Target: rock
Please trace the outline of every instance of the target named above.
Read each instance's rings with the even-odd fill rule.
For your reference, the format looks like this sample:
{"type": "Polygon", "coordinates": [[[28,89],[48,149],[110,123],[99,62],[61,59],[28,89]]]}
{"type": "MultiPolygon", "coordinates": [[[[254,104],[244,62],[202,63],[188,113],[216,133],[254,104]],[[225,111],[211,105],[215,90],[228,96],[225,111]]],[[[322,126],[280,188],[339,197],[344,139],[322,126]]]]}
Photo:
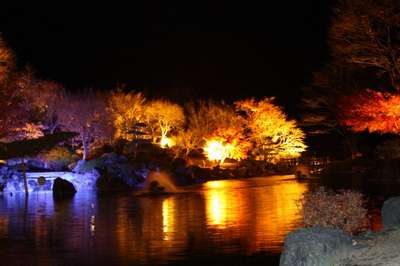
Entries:
{"type": "Polygon", "coordinates": [[[143,181],[143,178],[137,175],[134,166],[128,163],[117,163],[117,162],[113,164],[107,165],[106,169],[109,174],[124,181],[127,185],[132,186],[132,187],[136,185],[141,181],[143,181]]]}
{"type": "Polygon", "coordinates": [[[399,254],[400,246],[400,229],[390,229],[382,232],[376,233],[369,233],[363,236],[353,238],[353,246],[348,257],[344,260],[345,264],[342,265],[374,266],[383,265],[387,266],[391,266],[400,265],[400,252],[399,254]]]}
{"type": "Polygon", "coordinates": [[[385,201],[382,208],[382,220],[384,228],[385,229],[389,229],[395,227],[399,227],[400,225],[400,197],[394,197],[385,201]]]}
{"type": "Polygon", "coordinates": [[[98,170],[104,172],[116,178],[120,179],[128,185],[133,186],[137,185],[139,182],[143,181],[143,177],[137,174],[137,171],[133,165],[127,162],[127,158],[123,156],[119,156],[114,153],[107,153],[100,157],[89,161],[80,160],[73,169],[73,173],[84,174],[91,173],[98,170]]]}
{"type": "Polygon", "coordinates": [[[157,181],[152,181],[150,184],[149,188],[149,192],[152,193],[163,193],[165,192],[165,188],[160,185],[157,181]]]}
{"type": "Polygon", "coordinates": [[[282,255],[280,259],[280,266],[291,266],[302,265],[306,266],[336,265],[340,265],[342,258],[347,257],[346,252],[352,247],[352,241],[351,237],[340,230],[314,228],[298,229],[291,233],[286,237],[282,255]]]}
{"type": "Polygon", "coordinates": [[[68,181],[58,177],[54,180],[53,187],[53,195],[57,197],[66,197],[73,196],[76,192],[76,190],[73,184],[68,181]]]}
{"type": "Polygon", "coordinates": [[[121,179],[120,178],[116,178],[112,176],[106,172],[105,172],[101,174],[101,175],[97,180],[96,184],[97,190],[98,192],[103,193],[109,192],[120,191],[128,190],[129,186],[121,179]]]}

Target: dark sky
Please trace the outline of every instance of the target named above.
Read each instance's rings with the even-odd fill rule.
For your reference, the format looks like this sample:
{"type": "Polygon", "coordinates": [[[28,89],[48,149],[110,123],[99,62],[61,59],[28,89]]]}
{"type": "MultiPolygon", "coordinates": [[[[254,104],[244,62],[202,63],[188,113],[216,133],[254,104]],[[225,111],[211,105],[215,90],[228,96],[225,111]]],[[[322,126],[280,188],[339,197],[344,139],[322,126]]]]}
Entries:
{"type": "Polygon", "coordinates": [[[170,95],[172,99],[184,99],[196,97],[232,100],[245,97],[277,96],[278,102],[290,107],[299,93],[299,89],[309,81],[311,71],[315,70],[327,59],[326,32],[329,19],[329,8],[327,0],[277,1],[262,1],[263,5],[245,1],[240,4],[232,4],[236,1],[185,1],[179,2],[161,0],[157,1],[131,1],[132,6],[118,4],[117,1],[106,1],[107,4],[84,5],[60,4],[58,0],[52,5],[45,5],[2,7],[0,30],[17,54],[20,66],[29,62],[41,77],[62,82],[70,88],[94,87],[104,89],[116,88],[116,84],[125,84],[128,88],[145,90],[149,96],[170,95]]]}

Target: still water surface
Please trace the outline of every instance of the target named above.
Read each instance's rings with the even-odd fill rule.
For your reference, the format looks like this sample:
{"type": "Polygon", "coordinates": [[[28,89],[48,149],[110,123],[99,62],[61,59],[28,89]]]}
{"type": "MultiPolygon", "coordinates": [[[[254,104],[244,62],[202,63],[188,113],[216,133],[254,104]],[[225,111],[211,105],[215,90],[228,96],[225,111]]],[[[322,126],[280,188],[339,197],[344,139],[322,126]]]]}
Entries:
{"type": "Polygon", "coordinates": [[[51,193],[31,194],[26,201],[24,195],[0,196],[0,261],[13,261],[13,265],[77,265],[81,264],[94,265],[155,265],[181,262],[187,266],[192,261],[206,257],[217,258],[225,256],[251,256],[255,254],[273,255],[277,256],[281,250],[284,238],[287,233],[300,226],[299,211],[296,201],[314,184],[296,181],[293,176],[275,176],[238,180],[211,181],[185,192],[169,195],[145,196],[121,195],[117,196],[97,196],[95,192],[82,191],[77,193],[72,200],[54,201],[51,193]]]}

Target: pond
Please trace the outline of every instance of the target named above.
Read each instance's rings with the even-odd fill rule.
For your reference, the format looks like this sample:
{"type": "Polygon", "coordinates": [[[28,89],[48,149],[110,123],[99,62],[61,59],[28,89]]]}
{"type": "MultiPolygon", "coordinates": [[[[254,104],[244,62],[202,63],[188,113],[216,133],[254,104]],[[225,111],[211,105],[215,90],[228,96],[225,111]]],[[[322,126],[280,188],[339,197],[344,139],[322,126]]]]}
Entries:
{"type": "Polygon", "coordinates": [[[166,265],[170,264],[185,265],[225,265],[258,265],[267,262],[278,263],[283,241],[287,233],[300,226],[300,218],[296,202],[304,192],[319,183],[314,181],[299,182],[292,176],[273,176],[238,180],[211,181],[180,193],[165,195],[148,195],[136,196],[132,195],[98,196],[92,191],[80,191],[70,200],[54,201],[51,193],[31,193],[27,199],[22,195],[0,195],[0,260],[16,264],[51,265],[166,265]]]}

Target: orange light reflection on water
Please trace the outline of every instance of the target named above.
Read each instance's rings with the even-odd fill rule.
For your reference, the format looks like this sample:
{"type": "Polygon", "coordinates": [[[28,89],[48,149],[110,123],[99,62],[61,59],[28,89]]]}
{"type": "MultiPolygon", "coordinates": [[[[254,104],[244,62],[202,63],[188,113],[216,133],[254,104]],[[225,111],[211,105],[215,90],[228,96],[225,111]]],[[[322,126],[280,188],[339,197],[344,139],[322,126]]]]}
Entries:
{"type": "Polygon", "coordinates": [[[287,232],[292,230],[299,225],[300,219],[300,210],[297,202],[308,189],[307,184],[296,182],[283,182],[278,185],[271,187],[268,194],[261,190],[255,193],[255,209],[254,226],[251,250],[254,251],[258,251],[267,249],[270,251],[277,252],[281,250],[278,244],[282,243],[287,232]],[[268,207],[264,204],[268,202],[268,207]],[[271,245],[273,241],[275,244],[271,245]]]}
{"type": "Polygon", "coordinates": [[[243,192],[237,191],[231,185],[230,181],[225,180],[221,181],[212,181],[205,184],[206,191],[205,192],[205,197],[206,217],[208,226],[217,228],[222,229],[236,225],[240,221],[245,218],[242,211],[243,210],[240,206],[240,202],[243,201],[243,192]]]}
{"type": "MultiPolygon", "coordinates": [[[[279,253],[280,247],[287,232],[292,230],[298,226],[300,218],[299,208],[297,202],[308,189],[306,184],[297,182],[296,180],[285,180],[283,177],[281,182],[271,185],[264,179],[259,179],[260,183],[258,187],[245,188],[251,183],[246,183],[246,180],[234,180],[210,181],[205,184],[205,199],[206,219],[208,227],[219,230],[223,230],[234,227],[238,230],[230,231],[227,235],[226,241],[236,241],[239,237],[241,240],[241,244],[250,253],[267,250],[279,253]],[[243,235],[239,232],[247,232],[243,235]]],[[[257,182],[257,178],[250,181],[253,186],[257,182]]]]}
{"type": "Polygon", "coordinates": [[[175,216],[174,218],[175,212],[175,204],[172,198],[167,198],[163,200],[162,205],[162,214],[163,234],[163,240],[170,240],[173,232],[175,231],[175,216]]]}

